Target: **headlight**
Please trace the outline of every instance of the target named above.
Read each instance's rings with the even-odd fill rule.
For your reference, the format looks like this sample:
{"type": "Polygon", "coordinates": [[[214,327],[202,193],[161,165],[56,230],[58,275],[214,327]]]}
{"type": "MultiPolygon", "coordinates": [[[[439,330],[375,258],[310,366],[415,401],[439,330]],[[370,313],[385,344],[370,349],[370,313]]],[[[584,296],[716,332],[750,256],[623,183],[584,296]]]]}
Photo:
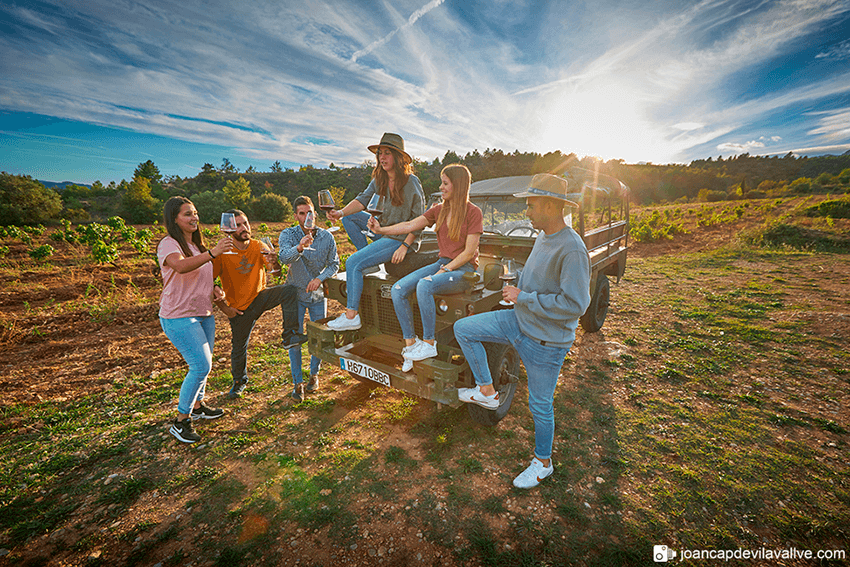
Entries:
{"type": "Polygon", "coordinates": [[[446,313],[448,310],[448,305],[446,301],[444,300],[440,300],[438,304],[438,312],[442,314],[446,313]]]}

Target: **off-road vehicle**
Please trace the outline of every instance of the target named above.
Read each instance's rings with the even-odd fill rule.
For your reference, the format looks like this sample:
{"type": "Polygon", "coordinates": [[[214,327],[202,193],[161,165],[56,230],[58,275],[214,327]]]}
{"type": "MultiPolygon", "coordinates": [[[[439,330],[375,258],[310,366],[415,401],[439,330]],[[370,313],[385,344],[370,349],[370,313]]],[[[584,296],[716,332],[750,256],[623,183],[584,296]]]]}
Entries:
{"type": "MultiPolygon", "coordinates": [[[[457,388],[475,386],[474,378],[453,334],[453,322],[463,317],[508,307],[501,305],[501,259],[512,258],[521,268],[531,252],[537,233],[525,217],[525,200],[512,197],[529,186],[532,176],[516,176],[477,181],[470,187],[470,199],[484,212],[484,232],[480,238],[478,270],[464,275],[469,284],[466,293],[434,296],[437,307],[436,340],[438,347],[438,357],[415,362],[411,372],[401,372],[403,339],[391,298],[391,287],[399,279],[413,270],[436,261],[438,252],[435,232],[426,230],[422,234],[417,252],[398,265],[386,264],[385,269],[365,276],[359,311],[362,324],[359,330],[336,332],[324,325],[329,319],[308,323],[309,352],[327,362],[339,366],[357,379],[374,382],[449,406],[458,407],[457,388]]],[[[580,205],[573,220],[571,213],[565,220],[581,235],[590,255],[592,270],[590,284],[591,304],[579,321],[586,332],[596,332],[602,327],[609,307],[609,276],[620,280],[625,270],[628,242],[628,188],[617,179],[573,167],[566,175],[572,193],[569,197],[580,205]]],[[[500,394],[500,406],[493,411],[470,403],[467,409],[474,420],[487,425],[495,425],[508,413],[515,393],[520,367],[520,358],[512,346],[497,344],[485,344],[494,385],[500,394]]],[[[346,272],[341,272],[323,283],[325,296],[346,305],[346,272]]],[[[414,293],[411,299],[416,335],[422,337],[422,325],[414,293]]]]}

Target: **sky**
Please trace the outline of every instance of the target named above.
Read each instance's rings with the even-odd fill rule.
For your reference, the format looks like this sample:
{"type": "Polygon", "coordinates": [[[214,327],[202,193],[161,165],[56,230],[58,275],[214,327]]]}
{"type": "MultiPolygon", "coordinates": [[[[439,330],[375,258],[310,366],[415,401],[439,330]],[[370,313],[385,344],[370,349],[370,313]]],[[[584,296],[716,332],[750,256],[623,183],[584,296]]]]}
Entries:
{"type": "Polygon", "coordinates": [[[3,0],[0,9],[0,170],[44,180],[84,183],[130,180],[137,165],[151,159],[165,176],[192,177],[207,163],[220,167],[225,158],[239,170],[267,171],[276,160],[285,168],[359,165],[374,157],[365,147],[378,142],[384,131],[402,134],[409,154],[423,161],[488,149],[571,153],[634,163],[682,163],[723,155],[841,154],[850,149],[850,0],[596,0],[592,1],[458,0],[311,0],[307,2],[248,0],[3,0]]]}

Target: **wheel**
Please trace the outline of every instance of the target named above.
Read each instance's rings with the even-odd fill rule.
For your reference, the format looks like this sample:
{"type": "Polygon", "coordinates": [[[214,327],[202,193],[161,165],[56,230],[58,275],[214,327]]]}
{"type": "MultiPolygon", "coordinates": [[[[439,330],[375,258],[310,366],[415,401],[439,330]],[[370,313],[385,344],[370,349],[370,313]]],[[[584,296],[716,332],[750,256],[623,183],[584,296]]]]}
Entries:
{"type": "Polygon", "coordinates": [[[588,332],[596,332],[600,330],[606,317],[610,302],[610,284],[606,275],[600,274],[597,279],[596,285],[588,308],[584,315],[580,318],[580,322],[583,329],[588,332]]]}
{"type": "Polygon", "coordinates": [[[483,425],[494,426],[506,416],[509,410],[517,388],[516,378],[519,374],[520,360],[517,352],[512,346],[493,343],[484,343],[487,355],[488,365],[496,388],[499,393],[500,404],[497,409],[491,410],[475,404],[467,404],[468,413],[473,420],[483,425]]]}
{"type": "Polygon", "coordinates": [[[533,237],[537,236],[539,231],[531,227],[527,226],[516,226],[509,230],[504,236],[511,236],[515,232],[523,232],[526,234],[518,234],[518,236],[526,236],[533,237]]]}

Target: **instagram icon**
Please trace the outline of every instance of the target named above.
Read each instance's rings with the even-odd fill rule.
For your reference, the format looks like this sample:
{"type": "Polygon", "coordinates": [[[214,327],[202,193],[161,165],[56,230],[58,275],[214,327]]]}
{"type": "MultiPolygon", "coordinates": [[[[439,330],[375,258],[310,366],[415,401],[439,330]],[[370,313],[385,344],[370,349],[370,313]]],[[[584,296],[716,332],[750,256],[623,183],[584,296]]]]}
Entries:
{"type": "Polygon", "coordinates": [[[671,550],[665,545],[653,545],[653,556],[654,562],[668,562],[676,557],[676,551],[671,550]]]}

